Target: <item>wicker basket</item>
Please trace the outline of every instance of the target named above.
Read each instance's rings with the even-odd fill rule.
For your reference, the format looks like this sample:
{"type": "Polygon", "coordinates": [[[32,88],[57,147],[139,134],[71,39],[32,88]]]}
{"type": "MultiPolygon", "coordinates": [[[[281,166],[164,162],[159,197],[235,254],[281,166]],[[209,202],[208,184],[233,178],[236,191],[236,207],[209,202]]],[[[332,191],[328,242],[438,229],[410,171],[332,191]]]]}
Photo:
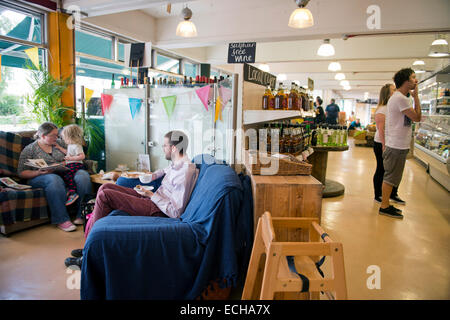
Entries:
{"type": "Polygon", "coordinates": [[[290,154],[287,158],[278,158],[274,157],[269,154],[266,156],[261,156],[258,151],[246,151],[244,160],[247,171],[253,175],[279,175],[283,176],[290,175],[310,175],[312,171],[312,165],[303,161],[299,160],[290,154]],[[278,161],[278,166],[274,165],[274,161],[278,161]]]}

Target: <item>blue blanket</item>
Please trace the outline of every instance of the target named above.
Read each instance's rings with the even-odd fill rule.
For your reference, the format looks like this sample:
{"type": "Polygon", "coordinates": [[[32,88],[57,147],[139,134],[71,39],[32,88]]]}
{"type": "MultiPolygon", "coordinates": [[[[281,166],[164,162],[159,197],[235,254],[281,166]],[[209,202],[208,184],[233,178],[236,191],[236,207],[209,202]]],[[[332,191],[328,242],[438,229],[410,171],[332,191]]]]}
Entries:
{"type": "Polygon", "coordinates": [[[211,280],[220,280],[223,286],[235,286],[245,275],[253,238],[253,217],[249,181],[243,177],[239,177],[229,166],[211,161],[211,157],[204,156],[193,160],[200,170],[197,182],[185,211],[180,219],[149,217],[134,217],[117,210],[110,215],[96,222],[85,244],[82,268],[81,291],[81,299],[197,299],[211,280]]]}

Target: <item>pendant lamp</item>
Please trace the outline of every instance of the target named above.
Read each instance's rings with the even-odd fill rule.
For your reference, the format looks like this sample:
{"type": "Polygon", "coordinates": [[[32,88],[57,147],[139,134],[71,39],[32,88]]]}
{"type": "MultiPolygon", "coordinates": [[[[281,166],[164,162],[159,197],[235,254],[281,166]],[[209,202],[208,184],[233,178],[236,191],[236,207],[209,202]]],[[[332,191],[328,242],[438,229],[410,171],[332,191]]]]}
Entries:
{"type": "Polygon", "coordinates": [[[290,17],[289,21],[288,26],[294,28],[306,28],[310,27],[314,25],[314,20],[312,14],[308,9],[304,8],[310,0],[297,0],[295,1],[299,8],[293,11],[290,17]]]}
{"type": "Polygon", "coordinates": [[[190,20],[192,16],[192,11],[187,7],[182,10],[182,14],[184,18],[184,21],[181,21],[178,25],[176,30],[176,34],[177,36],[186,37],[193,37],[197,36],[197,31],[194,23],[190,20]]]}

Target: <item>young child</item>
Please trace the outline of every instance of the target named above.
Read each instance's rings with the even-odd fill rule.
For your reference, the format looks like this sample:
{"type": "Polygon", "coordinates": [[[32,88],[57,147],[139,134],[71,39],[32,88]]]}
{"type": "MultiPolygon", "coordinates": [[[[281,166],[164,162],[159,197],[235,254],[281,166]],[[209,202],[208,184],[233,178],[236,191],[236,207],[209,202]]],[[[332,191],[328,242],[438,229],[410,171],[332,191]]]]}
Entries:
{"type": "Polygon", "coordinates": [[[76,185],[74,181],[74,177],[77,171],[81,169],[85,169],[85,167],[82,160],[84,160],[85,156],[82,145],[84,141],[83,138],[83,130],[78,126],[74,124],[64,127],[61,133],[61,137],[67,145],[67,149],[63,148],[57,144],[56,147],[65,154],[66,166],[69,170],[64,171],[61,175],[68,189],[67,197],[66,206],[73,204],[79,197],[78,193],[77,195],[76,185]]]}

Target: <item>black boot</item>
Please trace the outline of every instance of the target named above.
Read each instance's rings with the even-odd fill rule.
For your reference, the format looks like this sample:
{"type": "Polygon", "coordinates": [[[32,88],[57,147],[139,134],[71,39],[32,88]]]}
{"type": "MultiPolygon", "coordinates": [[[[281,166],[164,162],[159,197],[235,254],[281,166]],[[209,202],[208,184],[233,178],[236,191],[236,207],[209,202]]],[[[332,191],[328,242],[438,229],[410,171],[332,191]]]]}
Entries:
{"type": "Polygon", "coordinates": [[[70,258],[66,258],[64,264],[65,262],[66,267],[69,267],[74,265],[79,267],[81,270],[82,262],[83,257],[78,257],[76,258],[72,257],[68,257],[70,258]]]}
{"type": "Polygon", "coordinates": [[[77,257],[82,257],[83,255],[83,249],[75,249],[71,251],[71,255],[74,257],[79,258],[77,257]]]}

